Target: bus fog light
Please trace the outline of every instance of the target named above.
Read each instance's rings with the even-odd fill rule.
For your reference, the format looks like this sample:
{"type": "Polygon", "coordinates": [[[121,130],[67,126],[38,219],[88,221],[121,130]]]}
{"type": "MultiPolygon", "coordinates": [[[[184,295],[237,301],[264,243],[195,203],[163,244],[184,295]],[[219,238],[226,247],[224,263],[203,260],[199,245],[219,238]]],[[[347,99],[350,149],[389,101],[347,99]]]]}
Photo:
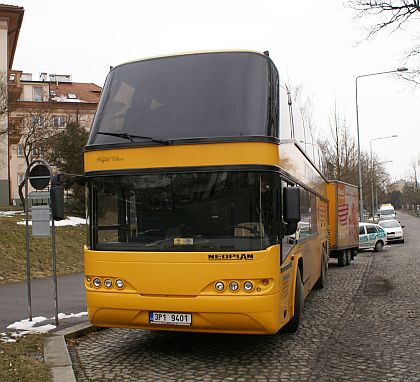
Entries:
{"type": "Polygon", "coordinates": [[[224,290],[225,288],[225,286],[223,282],[219,281],[215,283],[215,289],[220,292],[224,290]]]}
{"type": "Polygon", "coordinates": [[[235,292],[239,289],[239,285],[238,282],[234,281],[232,281],[231,283],[230,281],[229,288],[230,290],[234,292],[235,292]]]}
{"type": "Polygon", "coordinates": [[[123,289],[124,283],[121,279],[117,279],[115,283],[117,288],[121,289],[122,287],[123,289]]]}
{"type": "Polygon", "coordinates": [[[111,288],[112,284],[112,280],[110,279],[106,279],[104,282],[104,286],[107,288],[111,288]]]}
{"type": "Polygon", "coordinates": [[[244,290],[247,291],[251,291],[253,289],[253,285],[252,282],[248,281],[246,281],[243,286],[244,290]]]}
{"type": "Polygon", "coordinates": [[[99,278],[95,278],[93,281],[93,285],[98,288],[99,287],[101,286],[101,280],[99,278]]]}
{"type": "Polygon", "coordinates": [[[86,277],[87,282],[91,282],[91,277],[89,276],[86,277]]]}

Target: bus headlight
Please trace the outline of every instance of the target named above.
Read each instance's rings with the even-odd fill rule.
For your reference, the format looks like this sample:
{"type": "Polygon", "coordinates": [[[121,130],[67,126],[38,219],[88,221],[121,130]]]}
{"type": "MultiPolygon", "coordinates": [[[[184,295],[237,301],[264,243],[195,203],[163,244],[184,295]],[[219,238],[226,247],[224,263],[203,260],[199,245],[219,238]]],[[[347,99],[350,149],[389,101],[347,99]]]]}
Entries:
{"type": "Polygon", "coordinates": [[[239,285],[238,282],[234,281],[231,281],[229,284],[229,289],[234,292],[235,292],[239,289],[239,285]]]}
{"type": "Polygon", "coordinates": [[[98,278],[94,278],[93,283],[94,286],[98,288],[99,287],[101,286],[101,280],[98,278]]]}
{"type": "Polygon", "coordinates": [[[253,289],[253,285],[251,281],[246,281],[243,285],[244,290],[247,291],[251,291],[253,289]]]}
{"type": "Polygon", "coordinates": [[[117,279],[115,283],[117,288],[119,288],[119,289],[123,288],[124,284],[123,280],[119,279],[117,279]]]}
{"type": "Polygon", "coordinates": [[[219,281],[215,283],[215,289],[219,292],[223,291],[225,288],[225,286],[223,282],[219,281]]]}
{"type": "Polygon", "coordinates": [[[111,288],[112,284],[112,280],[110,279],[105,279],[104,284],[105,287],[107,288],[111,288]]]}

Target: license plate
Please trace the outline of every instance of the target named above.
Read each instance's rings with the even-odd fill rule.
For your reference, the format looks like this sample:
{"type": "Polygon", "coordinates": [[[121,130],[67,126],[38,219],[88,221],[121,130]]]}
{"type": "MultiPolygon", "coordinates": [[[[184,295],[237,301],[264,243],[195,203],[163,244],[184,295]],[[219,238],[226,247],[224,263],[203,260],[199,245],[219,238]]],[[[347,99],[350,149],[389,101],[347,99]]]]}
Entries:
{"type": "Polygon", "coordinates": [[[191,325],[192,321],[192,314],[186,313],[161,312],[149,312],[149,323],[154,324],[180,325],[191,325]]]}

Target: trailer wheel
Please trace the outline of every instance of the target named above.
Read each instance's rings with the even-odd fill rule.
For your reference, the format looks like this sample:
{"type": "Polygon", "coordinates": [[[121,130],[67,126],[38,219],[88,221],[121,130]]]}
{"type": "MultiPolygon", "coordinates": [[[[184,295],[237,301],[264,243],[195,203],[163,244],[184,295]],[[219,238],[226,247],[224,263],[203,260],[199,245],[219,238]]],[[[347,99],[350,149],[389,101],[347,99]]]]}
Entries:
{"type": "Polygon", "coordinates": [[[327,256],[325,247],[324,246],[322,251],[321,266],[321,271],[320,276],[315,285],[315,288],[320,289],[325,288],[327,285],[327,278],[328,260],[328,256],[327,256]]]}
{"type": "Polygon", "coordinates": [[[344,267],[346,264],[346,255],[344,250],[343,250],[339,252],[338,257],[338,264],[340,267],[344,267]]]}
{"type": "Polygon", "coordinates": [[[296,274],[296,284],[294,302],[294,309],[293,316],[288,323],[284,326],[283,331],[290,333],[294,333],[298,329],[301,317],[303,311],[304,301],[304,297],[303,284],[299,268],[296,274]]]}
{"type": "Polygon", "coordinates": [[[351,261],[351,254],[350,249],[349,249],[345,250],[345,252],[346,264],[344,265],[350,265],[351,261]]]}

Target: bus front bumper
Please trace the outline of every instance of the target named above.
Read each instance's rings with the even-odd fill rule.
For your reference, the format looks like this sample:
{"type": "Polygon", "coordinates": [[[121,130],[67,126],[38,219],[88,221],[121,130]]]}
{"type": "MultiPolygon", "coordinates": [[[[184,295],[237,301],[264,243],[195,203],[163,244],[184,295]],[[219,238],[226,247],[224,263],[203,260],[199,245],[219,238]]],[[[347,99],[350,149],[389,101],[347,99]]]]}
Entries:
{"type": "Polygon", "coordinates": [[[280,294],[274,294],[259,296],[207,296],[185,297],[144,296],[130,293],[96,292],[87,290],[87,296],[88,314],[90,322],[96,326],[136,328],[160,330],[229,333],[258,334],[270,334],[275,333],[287,322],[288,316],[285,311],[280,312],[280,294]],[[178,325],[154,324],[149,322],[149,312],[192,313],[192,325],[178,325]]]}

